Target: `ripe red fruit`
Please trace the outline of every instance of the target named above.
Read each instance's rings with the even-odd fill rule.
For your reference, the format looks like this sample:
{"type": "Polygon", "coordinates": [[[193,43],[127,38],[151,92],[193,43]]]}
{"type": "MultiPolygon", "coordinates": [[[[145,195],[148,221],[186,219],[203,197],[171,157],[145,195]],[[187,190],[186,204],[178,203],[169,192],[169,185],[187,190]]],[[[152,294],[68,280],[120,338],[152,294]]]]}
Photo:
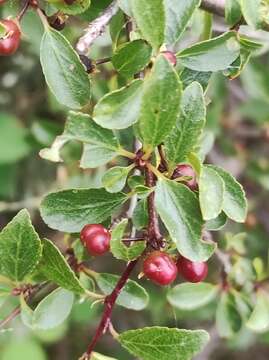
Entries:
{"type": "Polygon", "coordinates": [[[84,226],[82,230],[81,229],[80,238],[82,243],[87,249],[90,254],[96,256],[102,255],[109,250],[110,246],[110,242],[111,236],[109,232],[103,225],[99,224],[89,224],[85,226],[84,226]]]}
{"type": "Polygon", "coordinates": [[[182,181],[182,183],[183,183],[187,186],[193,191],[198,189],[198,185],[195,172],[191,166],[187,164],[179,164],[181,165],[177,165],[177,166],[173,173],[171,178],[174,179],[185,176],[192,177],[190,180],[182,181]]]}
{"type": "Polygon", "coordinates": [[[4,4],[5,0],[0,0],[0,5],[4,4]]]}
{"type": "Polygon", "coordinates": [[[15,21],[11,20],[1,20],[0,23],[2,25],[6,28],[6,35],[2,38],[0,38],[0,55],[6,56],[11,55],[16,52],[19,46],[20,42],[21,33],[19,28],[15,21]]]}
{"type": "Polygon", "coordinates": [[[154,251],[144,260],[143,267],[143,271],[146,277],[155,283],[159,285],[167,285],[173,282],[177,275],[177,269],[176,265],[174,261],[168,254],[158,251],[154,251]]]}
{"type": "Polygon", "coordinates": [[[183,277],[188,281],[193,283],[197,283],[203,281],[206,277],[208,273],[208,267],[207,263],[203,262],[193,262],[190,260],[183,257],[179,257],[177,264],[178,272],[182,274],[183,277]]]}
{"type": "Polygon", "coordinates": [[[177,62],[177,59],[174,53],[170,51],[164,51],[162,52],[161,52],[166,58],[173,66],[176,66],[177,62]]]}

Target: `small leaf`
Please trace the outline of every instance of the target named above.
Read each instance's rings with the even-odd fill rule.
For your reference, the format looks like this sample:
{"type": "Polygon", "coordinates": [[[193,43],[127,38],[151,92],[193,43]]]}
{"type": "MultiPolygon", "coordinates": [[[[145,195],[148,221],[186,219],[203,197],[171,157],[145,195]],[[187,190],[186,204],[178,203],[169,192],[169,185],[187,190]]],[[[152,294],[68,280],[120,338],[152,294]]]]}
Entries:
{"type": "Polygon", "coordinates": [[[256,295],[256,303],[253,311],[249,319],[246,323],[247,327],[256,332],[264,332],[268,330],[269,326],[269,298],[268,294],[264,291],[263,290],[259,290],[256,295]]]}
{"type": "Polygon", "coordinates": [[[239,22],[242,16],[240,4],[240,0],[226,0],[225,5],[225,19],[228,24],[232,26],[239,22]]]}
{"type": "Polygon", "coordinates": [[[223,210],[229,218],[235,221],[240,222],[244,222],[246,217],[247,211],[247,202],[244,191],[241,185],[234,178],[234,177],[222,169],[216,166],[209,165],[207,166],[211,168],[217,172],[224,182],[225,186],[224,195],[223,206],[223,210]]]}
{"type": "Polygon", "coordinates": [[[30,215],[27,210],[23,209],[12,219],[0,233],[0,273],[12,280],[19,282],[23,280],[28,275],[32,273],[41,257],[42,246],[39,237],[31,223],[30,215]]]}
{"type": "Polygon", "coordinates": [[[137,204],[136,208],[135,208],[132,220],[134,225],[137,230],[140,230],[144,228],[148,225],[149,218],[148,216],[148,212],[147,199],[141,199],[137,204]]]}
{"type": "Polygon", "coordinates": [[[196,145],[200,136],[205,123],[206,112],[206,108],[204,99],[203,90],[200,84],[195,81],[184,90],[181,103],[181,115],[177,121],[173,131],[168,136],[165,141],[165,148],[170,167],[172,168],[177,164],[185,161],[189,153],[192,152],[196,145]]]}
{"type": "Polygon", "coordinates": [[[33,326],[35,329],[46,330],[51,329],[60,325],[69,315],[71,311],[74,301],[74,297],[73,293],[64,289],[58,289],[55,290],[46,297],[39,303],[34,311],[33,318],[33,326]]]}
{"type": "Polygon", "coordinates": [[[143,38],[149,42],[155,50],[159,49],[164,42],[165,24],[165,14],[164,5],[162,0],[131,0],[131,6],[132,14],[143,36],[143,38]]]}
{"type": "Polygon", "coordinates": [[[224,191],[225,189],[224,182],[215,170],[207,166],[203,166],[200,174],[199,183],[199,200],[202,214],[204,220],[208,220],[215,219],[221,212],[223,206],[224,196],[224,191]]]}
{"type": "Polygon", "coordinates": [[[207,89],[212,73],[211,72],[197,71],[191,69],[185,68],[184,68],[180,74],[180,78],[182,82],[184,90],[187,86],[188,86],[193,82],[198,82],[202,87],[204,91],[207,89]]]}
{"type": "Polygon", "coordinates": [[[201,241],[201,237],[203,221],[199,207],[199,204],[195,194],[184,185],[170,180],[159,180],[156,189],[156,208],[172,239],[175,243],[180,254],[193,261],[206,261],[212,254],[215,248],[214,244],[212,244],[201,241]]]}
{"type": "Polygon", "coordinates": [[[115,50],[121,34],[122,29],[125,23],[125,20],[123,12],[120,9],[112,18],[109,25],[110,34],[112,41],[113,50],[115,50]]]}
{"type": "Polygon", "coordinates": [[[242,13],[247,23],[256,29],[260,29],[263,25],[262,8],[269,5],[263,5],[263,1],[261,0],[240,0],[242,13]]]}
{"type": "Polygon", "coordinates": [[[125,194],[121,193],[112,194],[102,189],[73,189],[52,193],[46,196],[42,201],[40,209],[42,218],[47,225],[53,229],[66,232],[80,232],[83,227],[87,224],[95,223],[99,223],[105,220],[111,215],[113,211],[125,202],[128,198],[125,194]]]}
{"type": "Polygon", "coordinates": [[[226,225],[227,221],[227,217],[224,212],[221,212],[217,218],[210,220],[205,223],[205,230],[213,231],[217,231],[221,229],[226,225]]]}
{"type": "Polygon", "coordinates": [[[124,13],[131,17],[132,17],[132,13],[131,4],[129,0],[118,0],[118,4],[120,8],[121,8],[124,13]]]}
{"type": "Polygon", "coordinates": [[[105,95],[96,105],[94,109],[93,117],[95,122],[101,126],[108,129],[123,129],[128,127],[135,123],[138,119],[140,108],[142,96],[142,88],[143,82],[140,80],[135,80],[128,85],[118,90],[116,90],[105,95]]]}
{"type": "MultiPolygon", "coordinates": [[[[148,304],[149,300],[149,296],[144,288],[134,281],[129,279],[117,299],[117,304],[122,306],[128,309],[139,311],[144,309],[148,304]]],[[[119,279],[119,276],[110,274],[102,273],[98,273],[95,278],[98,285],[101,290],[105,295],[109,295],[113,290],[119,279]]]]}
{"type": "Polygon", "coordinates": [[[128,167],[124,167],[116,166],[110,169],[103,175],[102,179],[102,183],[106,190],[111,193],[115,193],[120,191],[124,188],[128,174],[133,167],[132,165],[128,167]]]}
{"type": "Polygon", "coordinates": [[[132,76],[145,68],[149,62],[151,57],[152,51],[151,46],[144,41],[140,39],[124,44],[117,49],[112,58],[112,62],[116,70],[123,76],[128,78],[132,76]]]}
{"type": "Polygon", "coordinates": [[[102,128],[93,121],[89,115],[82,113],[78,113],[70,111],[66,122],[65,129],[62,135],[57,137],[51,147],[41,150],[40,155],[43,158],[55,162],[63,161],[60,155],[60,151],[65,144],[70,141],[78,141],[82,142],[84,148],[80,166],[84,168],[91,167],[97,167],[103,165],[115,157],[119,148],[119,144],[112,131],[102,128]]]}
{"type": "Polygon", "coordinates": [[[177,1],[173,0],[165,0],[164,3],[166,19],[165,39],[167,44],[172,45],[179,40],[194,12],[198,7],[200,3],[200,0],[177,1]]]}
{"type": "Polygon", "coordinates": [[[91,3],[91,0],[76,0],[70,4],[64,1],[58,0],[48,0],[49,4],[50,3],[56,8],[62,11],[63,13],[73,15],[80,14],[86,11],[89,7],[91,3]]]}
{"type": "Polygon", "coordinates": [[[216,315],[216,323],[219,334],[221,337],[228,338],[232,337],[239,332],[242,326],[242,320],[240,315],[236,307],[236,304],[234,298],[231,293],[224,292],[221,296],[220,300],[218,304],[216,315]]]}
{"type": "Polygon", "coordinates": [[[179,78],[172,65],[161,55],[159,55],[149,76],[144,81],[141,109],[139,120],[137,126],[138,133],[144,145],[146,145],[154,147],[160,144],[170,132],[174,126],[180,110],[181,84],[179,78]]]}
{"type": "Polygon", "coordinates": [[[65,37],[57,31],[51,28],[45,31],[41,42],[40,55],[40,59],[42,67],[48,86],[59,102],[68,107],[74,109],[80,109],[90,101],[90,80],[77,54],[65,37]]]}
{"type": "Polygon", "coordinates": [[[209,340],[209,336],[207,332],[202,330],[197,330],[193,331],[189,330],[184,330],[162,327],[151,327],[135,330],[130,330],[120,334],[118,340],[124,348],[126,348],[131,354],[144,360],[191,360],[193,356],[201,351],[209,340]]]}
{"type": "Polygon", "coordinates": [[[146,245],[144,241],[135,242],[129,246],[126,246],[122,241],[128,222],[128,221],[129,220],[125,219],[115,226],[115,227],[112,231],[111,235],[110,248],[112,253],[114,257],[120,260],[129,261],[133,260],[140,256],[145,249],[146,245]]]}
{"type": "Polygon", "coordinates": [[[236,32],[230,31],[223,34],[218,37],[198,43],[187,48],[178,53],[177,56],[182,64],[184,66],[197,71],[210,71],[214,72],[227,69],[232,63],[236,60],[240,53],[240,45],[237,39],[236,32]]]}
{"type": "Polygon", "coordinates": [[[175,307],[182,310],[191,310],[196,309],[207,304],[216,298],[218,291],[218,287],[211,284],[202,282],[197,284],[188,283],[184,283],[180,284],[169,290],[168,295],[167,293],[167,298],[170,304],[175,307]]]}
{"type": "Polygon", "coordinates": [[[85,290],[80,283],[76,276],[74,272],[69,265],[64,257],[59,250],[50,240],[44,239],[43,242],[43,252],[41,260],[38,266],[39,272],[43,274],[48,280],[52,281],[63,288],[79,294],[84,294],[85,290]]]}

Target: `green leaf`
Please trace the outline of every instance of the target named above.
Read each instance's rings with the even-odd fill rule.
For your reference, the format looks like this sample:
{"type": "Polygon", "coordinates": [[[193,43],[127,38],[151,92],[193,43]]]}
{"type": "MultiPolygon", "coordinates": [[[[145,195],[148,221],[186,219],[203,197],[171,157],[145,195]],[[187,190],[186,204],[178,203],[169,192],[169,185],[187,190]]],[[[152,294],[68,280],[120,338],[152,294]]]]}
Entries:
{"type": "Polygon", "coordinates": [[[128,78],[132,76],[145,68],[149,62],[152,54],[152,49],[150,45],[144,41],[140,39],[124,44],[117,49],[112,58],[112,62],[116,70],[123,76],[128,78]]]}
{"type": "Polygon", "coordinates": [[[41,260],[38,266],[39,272],[43,274],[48,280],[52,281],[63,288],[79,294],[84,294],[85,290],[80,283],[74,272],[69,265],[64,257],[59,250],[50,240],[44,239],[43,242],[43,252],[41,260]]]}
{"type": "Polygon", "coordinates": [[[120,9],[112,18],[109,25],[110,34],[112,41],[113,51],[117,48],[117,44],[119,40],[121,33],[123,27],[125,23],[125,20],[123,12],[120,9]]]}
{"type": "Polygon", "coordinates": [[[57,136],[51,147],[41,150],[40,155],[43,158],[55,162],[63,161],[60,155],[60,151],[65,144],[70,141],[79,141],[83,143],[83,152],[80,165],[82,168],[97,167],[102,165],[114,158],[119,150],[119,144],[112,131],[102,128],[93,121],[89,115],[70,111],[66,123],[64,132],[61,136],[57,136]]]}
{"type": "Polygon", "coordinates": [[[0,164],[11,164],[25,157],[31,151],[30,145],[27,141],[27,130],[23,128],[18,120],[14,117],[9,114],[5,113],[0,113],[0,132],[1,136],[0,149],[0,164]]]}
{"type": "Polygon", "coordinates": [[[205,230],[213,231],[217,231],[221,229],[226,225],[227,221],[227,217],[224,212],[221,212],[217,218],[210,220],[205,223],[205,230]]]}
{"type": "Polygon", "coordinates": [[[59,288],[55,290],[47,296],[39,303],[34,311],[33,316],[33,328],[36,329],[46,330],[51,329],[60,325],[69,315],[71,311],[74,301],[74,297],[73,293],[64,289],[59,288]]]}
{"type": "MultiPolygon", "coordinates": [[[[144,288],[134,281],[129,279],[117,299],[116,303],[126,308],[138,311],[142,310],[147,307],[149,300],[149,296],[144,288]]],[[[95,278],[98,285],[101,290],[105,295],[109,295],[114,289],[120,277],[116,275],[109,274],[103,273],[98,273],[95,278]]]]}
{"type": "Polygon", "coordinates": [[[95,352],[93,352],[91,359],[92,360],[117,360],[117,359],[106,356],[95,352]]]}
{"type": "Polygon", "coordinates": [[[90,81],[88,75],[79,59],[78,55],[64,36],[57,31],[51,28],[46,30],[42,38],[40,52],[40,58],[42,69],[46,79],[46,81],[50,89],[60,103],[72,109],[80,109],[90,101],[90,81]]]}
{"type": "Polygon", "coordinates": [[[100,223],[108,218],[114,210],[124,203],[128,198],[125,194],[121,193],[112,194],[102,189],[71,189],[53,193],[51,193],[43,199],[40,209],[42,218],[47,225],[53,229],[65,232],[80,232],[83,227],[87,224],[96,223],[100,223]]]}
{"type": "Polygon", "coordinates": [[[221,213],[223,205],[224,199],[224,193],[225,189],[224,182],[215,170],[205,165],[202,168],[199,179],[199,199],[202,215],[204,220],[209,220],[214,219],[221,213]]]}
{"type": "Polygon", "coordinates": [[[168,295],[167,293],[167,298],[170,304],[175,307],[182,310],[193,310],[198,308],[207,304],[216,298],[218,291],[218,287],[214,285],[207,283],[184,283],[180,284],[169,290],[168,295]]]}
{"type": "Polygon", "coordinates": [[[131,0],[131,6],[132,14],[143,36],[143,38],[149,42],[155,50],[159,49],[164,42],[165,24],[165,11],[164,7],[163,0],[131,0]]]}
{"type": "Polygon", "coordinates": [[[247,23],[256,29],[260,29],[262,27],[263,23],[262,9],[263,5],[263,1],[261,0],[240,0],[242,13],[247,23]]]}
{"type": "Polygon", "coordinates": [[[0,273],[5,276],[17,282],[21,281],[34,270],[41,256],[42,249],[41,242],[37,233],[32,225],[28,210],[23,209],[12,219],[0,233],[0,273]]]}
{"type": "Polygon", "coordinates": [[[242,16],[240,4],[240,0],[226,0],[225,5],[225,19],[228,24],[232,26],[233,25],[239,22],[242,16]]]}
{"type": "Polygon", "coordinates": [[[215,249],[215,245],[201,241],[201,237],[203,221],[199,207],[199,203],[195,194],[184,185],[170,180],[165,180],[159,179],[156,190],[156,204],[157,210],[171,237],[175,243],[180,254],[193,261],[206,261],[211,256],[215,249]]]}
{"type": "Polygon", "coordinates": [[[124,13],[131,17],[132,17],[132,13],[131,4],[129,0],[118,0],[118,4],[120,8],[121,8],[124,13]]]}
{"type": "Polygon", "coordinates": [[[87,10],[90,6],[91,2],[91,0],[76,0],[71,4],[65,3],[64,1],[58,0],[48,0],[48,2],[52,4],[52,5],[66,14],[74,15],[82,13],[87,10]]]}
{"type": "Polygon", "coordinates": [[[101,126],[108,129],[123,129],[128,127],[135,123],[138,119],[140,108],[142,96],[142,88],[143,82],[140,80],[135,80],[128,85],[118,90],[109,93],[99,100],[94,109],[93,117],[95,122],[101,126]]]}
{"type": "Polygon", "coordinates": [[[132,220],[134,225],[137,230],[140,230],[144,228],[148,225],[149,218],[148,216],[148,212],[147,199],[141,199],[137,204],[134,211],[132,220]]]}
{"type": "Polygon", "coordinates": [[[223,206],[223,210],[229,218],[237,222],[244,222],[246,217],[247,211],[247,202],[244,191],[241,185],[234,178],[234,177],[222,169],[216,166],[208,165],[212,169],[217,172],[224,182],[225,186],[224,195],[223,206]]]}
{"type": "Polygon", "coordinates": [[[126,348],[131,354],[144,360],[191,360],[193,356],[201,351],[209,340],[209,336],[207,332],[202,330],[197,330],[193,331],[189,330],[184,330],[162,327],[149,327],[136,330],[129,330],[119,335],[118,340],[124,348],[126,348]]]}
{"type": "Polygon", "coordinates": [[[256,332],[264,332],[268,330],[269,326],[269,298],[268,293],[261,289],[257,291],[256,298],[256,303],[253,311],[249,319],[246,324],[248,328],[256,332]]]}
{"type": "Polygon", "coordinates": [[[126,246],[122,241],[128,223],[128,219],[124,219],[118,224],[113,228],[111,235],[110,249],[114,257],[120,260],[129,261],[133,260],[140,256],[145,249],[146,245],[144,241],[135,242],[129,246],[126,246]]]}
{"type": "Polygon", "coordinates": [[[200,84],[205,92],[206,88],[207,90],[208,84],[212,74],[211,72],[197,71],[191,69],[185,68],[181,71],[180,76],[180,78],[182,82],[184,90],[187,86],[189,86],[193,81],[200,83],[200,84]]]}
{"type": "Polygon", "coordinates": [[[133,167],[133,165],[128,166],[130,167],[124,167],[116,166],[110,169],[103,175],[102,179],[102,183],[106,190],[111,193],[115,193],[120,191],[124,188],[128,174],[133,167]]]}
{"type": "Polygon", "coordinates": [[[142,140],[143,144],[154,147],[160,144],[170,132],[174,126],[180,110],[181,84],[179,78],[172,65],[166,60],[164,56],[159,55],[149,76],[145,79],[143,89],[141,111],[137,128],[139,135],[142,140]]]}
{"type": "Polygon", "coordinates": [[[194,12],[198,7],[201,1],[199,0],[178,1],[170,0],[165,0],[164,2],[166,22],[165,37],[165,41],[168,45],[172,45],[179,40],[194,12]]]}
{"type": "Polygon", "coordinates": [[[176,56],[179,58],[182,65],[193,70],[200,71],[210,71],[214,72],[227,69],[236,59],[240,53],[240,45],[237,39],[236,31],[229,31],[215,38],[198,43],[187,48],[179,52],[176,56]]]}
{"type": "Polygon", "coordinates": [[[168,136],[165,141],[165,148],[166,154],[170,167],[173,168],[178,163],[186,161],[188,154],[194,150],[200,136],[205,123],[206,109],[202,86],[197,82],[193,82],[184,90],[181,103],[181,115],[177,121],[173,131],[168,136]]]}
{"type": "Polygon", "coordinates": [[[231,293],[223,292],[220,299],[218,303],[216,315],[216,325],[220,336],[226,338],[232,338],[235,334],[239,332],[242,326],[242,320],[240,315],[236,307],[235,300],[231,293]]]}

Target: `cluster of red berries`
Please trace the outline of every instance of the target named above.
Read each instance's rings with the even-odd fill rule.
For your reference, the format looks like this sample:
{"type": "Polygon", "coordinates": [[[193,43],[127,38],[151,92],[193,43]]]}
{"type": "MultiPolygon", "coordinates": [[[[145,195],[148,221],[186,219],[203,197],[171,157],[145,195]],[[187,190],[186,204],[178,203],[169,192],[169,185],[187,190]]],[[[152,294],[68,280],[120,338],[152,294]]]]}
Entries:
{"type": "MultiPolygon", "coordinates": [[[[195,283],[203,281],[207,275],[208,269],[207,264],[203,262],[193,262],[181,256],[176,263],[174,260],[169,254],[159,251],[154,251],[147,256],[143,264],[143,271],[146,277],[158,285],[168,285],[176,279],[178,273],[182,275],[187,281],[195,283]]],[[[109,231],[101,224],[88,224],[81,230],[80,237],[81,241],[91,255],[98,256],[102,255],[108,251],[110,247],[110,242],[111,236],[109,231]]]]}
{"type": "Polygon", "coordinates": [[[5,35],[1,38],[0,39],[0,55],[5,56],[11,55],[15,53],[19,46],[21,37],[21,32],[19,27],[16,22],[17,21],[5,19],[7,20],[0,20],[0,24],[5,28],[5,35]]]}

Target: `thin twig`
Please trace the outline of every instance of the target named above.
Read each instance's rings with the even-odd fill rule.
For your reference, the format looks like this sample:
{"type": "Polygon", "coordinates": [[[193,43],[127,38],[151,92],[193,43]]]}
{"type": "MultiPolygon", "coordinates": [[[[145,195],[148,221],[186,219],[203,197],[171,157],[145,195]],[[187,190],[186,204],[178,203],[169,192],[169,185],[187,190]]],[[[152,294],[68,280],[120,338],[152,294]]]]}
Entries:
{"type": "Polygon", "coordinates": [[[0,322],[0,328],[4,327],[7,324],[19,315],[21,311],[20,306],[17,306],[8,316],[1,321],[0,322]]]}
{"type": "Polygon", "coordinates": [[[103,34],[107,25],[118,10],[118,5],[116,0],[115,0],[103,11],[102,15],[97,18],[89,24],[85,31],[84,35],[79,39],[77,44],[76,47],[77,51],[81,54],[87,54],[90,47],[96,38],[103,34]]]}
{"type": "Polygon", "coordinates": [[[225,0],[202,0],[201,5],[200,7],[204,10],[220,16],[223,17],[225,16],[225,0]]]}
{"type": "Polygon", "coordinates": [[[22,7],[20,11],[16,17],[16,19],[20,22],[23,17],[25,14],[30,4],[30,1],[29,0],[25,0],[25,2],[24,2],[22,7]]]}

